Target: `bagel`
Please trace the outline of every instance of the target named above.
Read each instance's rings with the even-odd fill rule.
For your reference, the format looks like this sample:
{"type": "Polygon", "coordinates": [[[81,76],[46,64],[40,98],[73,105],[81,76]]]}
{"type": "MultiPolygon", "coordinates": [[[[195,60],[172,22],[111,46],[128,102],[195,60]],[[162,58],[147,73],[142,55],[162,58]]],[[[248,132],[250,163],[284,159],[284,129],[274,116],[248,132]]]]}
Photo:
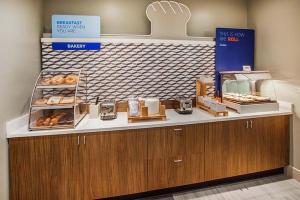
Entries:
{"type": "Polygon", "coordinates": [[[56,85],[62,84],[66,81],[65,80],[63,75],[56,75],[58,76],[53,76],[55,77],[51,78],[51,84],[56,85]]]}
{"type": "Polygon", "coordinates": [[[44,78],[46,79],[42,79],[41,82],[42,85],[50,85],[51,83],[51,79],[49,78],[44,78]]]}
{"type": "Polygon", "coordinates": [[[78,80],[78,76],[74,75],[68,75],[65,79],[65,83],[68,84],[73,84],[77,83],[78,80]]]}

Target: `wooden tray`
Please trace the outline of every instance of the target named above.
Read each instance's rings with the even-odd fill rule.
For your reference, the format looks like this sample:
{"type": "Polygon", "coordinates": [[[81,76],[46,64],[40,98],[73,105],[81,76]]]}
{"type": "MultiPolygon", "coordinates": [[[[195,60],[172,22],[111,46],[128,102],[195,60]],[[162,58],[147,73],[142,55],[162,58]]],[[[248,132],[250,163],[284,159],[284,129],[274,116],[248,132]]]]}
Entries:
{"type": "Polygon", "coordinates": [[[155,115],[148,115],[148,108],[143,106],[140,109],[142,114],[139,116],[129,116],[129,110],[127,110],[128,118],[128,122],[131,123],[140,121],[155,120],[166,120],[165,107],[165,105],[161,105],[161,102],[160,105],[159,113],[155,115]]]}
{"type": "Polygon", "coordinates": [[[224,111],[218,112],[211,110],[210,108],[199,102],[198,101],[197,106],[198,108],[202,109],[215,116],[215,117],[224,116],[222,117],[227,116],[228,116],[228,111],[224,111]]]}

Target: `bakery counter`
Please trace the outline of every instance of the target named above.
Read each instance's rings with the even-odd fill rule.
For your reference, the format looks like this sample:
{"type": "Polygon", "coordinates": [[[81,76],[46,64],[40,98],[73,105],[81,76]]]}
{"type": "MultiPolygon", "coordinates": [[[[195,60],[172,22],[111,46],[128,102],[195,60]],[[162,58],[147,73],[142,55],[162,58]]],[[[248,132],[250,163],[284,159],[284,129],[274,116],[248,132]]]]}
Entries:
{"type": "Polygon", "coordinates": [[[89,119],[89,115],[83,119],[74,130],[61,130],[29,132],[26,125],[26,120],[17,120],[8,124],[10,181],[11,195],[11,200],[24,199],[55,199],[90,200],[138,194],[158,190],[191,185],[256,173],[260,173],[285,167],[289,165],[289,138],[291,109],[283,105],[278,112],[265,112],[249,114],[239,114],[230,112],[228,117],[215,117],[196,108],[192,115],[179,115],[173,110],[166,110],[167,119],[163,121],[128,123],[127,113],[118,113],[118,119],[110,121],[102,121],[98,119],[89,119]],[[49,185],[41,189],[41,185],[49,185]]]}
{"type": "Polygon", "coordinates": [[[55,135],[89,133],[109,131],[127,130],[134,129],[140,129],[172,126],[194,124],[200,124],[205,123],[226,121],[265,117],[285,115],[292,115],[292,105],[288,103],[281,102],[279,111],[265,112],[261,112],[244,114],[240,114],[233,112],[229,112],[229,116],[225,117],[215,117],[206,112],[194,107],[193,114],[189,115],[181,115],[177,113],[172,109],[166,110],[167,119],[164,121],[149,121],[141,122],[129,123],[127,119],[127,112],[119,112],[117,119],[108,121],[103,121],[99,119],[89,119],[88,115],[81,121],[75,129],[45,130],[47,131],[28,131],[28,116],[26,115],[19,118],[11,121],[7,123],[7,138],[29,137],[40,136],[44,136],[55,135]]]}

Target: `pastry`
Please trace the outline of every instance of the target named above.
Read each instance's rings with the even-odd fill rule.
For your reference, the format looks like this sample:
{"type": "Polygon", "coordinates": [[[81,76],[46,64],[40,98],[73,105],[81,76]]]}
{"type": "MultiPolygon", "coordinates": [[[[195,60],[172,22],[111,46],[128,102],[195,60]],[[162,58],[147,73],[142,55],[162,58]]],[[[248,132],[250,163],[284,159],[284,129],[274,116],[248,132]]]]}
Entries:
{"type": "Polygon", "coordinates": [[[60,104],[70,104],[74,103],[74,97],[64,97],[60,102],[60,104]]]}
{"type": "Polygon", "coordinates": [[[43,126],[49,126],[51,121],[51,118],[47,117],[49,118],[46,118],[43,122],[43,126]]]}
{"type": "Polygon", "coordinates": [[[58,76],[53,76],[55,77],[51,78],[51,84],[56,85],[63,84],[65,80],[63,75],[56,75],[58,76]]]}
{"type": "Polygon", "coordinates": [[[259,101],[269,101],[272,99],[269,97],[264,97],[256,96],[252,99],[259,101]]]}
{"type": "Polygon", "coordinates": [[[55,105],[59,104],[62,98],[61,96],[53,96],[49,98],[47,102],[48,105],[55,105]]]}
{"type": "Polygon", "coordinates": [[[68,84],[76,84],[78,80],[78,76],[74,75],[68,75],[65,79],[65,83],[68,84]]]}
{"type": "Polygon", "coordinates": [[[52,119],[51,117],[50,126],[54,126],[57,125],[60,119],[60,117],[53,117],[52,119]]]}
{"type": "Polygon", "coordinates": [[[49,78],[44,78],[46,79],[42,79],[41,82],[42,85],[50,85],[51,83],[51,79],[49,78]]]}
{"type": "Polygon", "coordinates": [[[42,99],[37,99],[34,103],[34,105],[43,105],[47,104],[47,102],[48,100],[44,98],[40,98],[42,99]]]}
{"type": "Polygon", "coordinates": [[[66,115],[67,113],[61,111],[57,111],[59,112],[54,113],[52,117],[60,117],[60,118],[66,115]]]}
{"type": "Polygon", "coordinates": [[[42,117],[40,118],[36,121],[36,126],[38,127],[43,126],[44,122],[44,118],[42,117]]]}

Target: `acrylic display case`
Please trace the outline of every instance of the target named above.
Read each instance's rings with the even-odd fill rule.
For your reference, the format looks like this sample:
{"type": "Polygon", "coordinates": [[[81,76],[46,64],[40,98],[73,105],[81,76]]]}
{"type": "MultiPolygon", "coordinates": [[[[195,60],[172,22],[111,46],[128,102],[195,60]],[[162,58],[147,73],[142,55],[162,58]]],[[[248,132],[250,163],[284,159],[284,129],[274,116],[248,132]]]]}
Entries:
{"type": "Polygon", "coordinates": [[[87,95],[86,77],[80,70],[54,70],[56,71],[43,70],[40,74],[36,83],[33,91],[30,105],[29,130],[65,129],[74,128],[82,120],[87,113],[87,95]]]}
{"type": "Polygon", "coordinates": [[[252,71],[248,72],[244,71],[228,71],[224,72],[221,72],[222,94],[222,101],[227,107],[232,109],[240,113],[264,112],[269,111],[275,111],[279,110],[279,105],[277,102],[277,98],[275,89],[271,75],[268,71],[252,71]]]}

